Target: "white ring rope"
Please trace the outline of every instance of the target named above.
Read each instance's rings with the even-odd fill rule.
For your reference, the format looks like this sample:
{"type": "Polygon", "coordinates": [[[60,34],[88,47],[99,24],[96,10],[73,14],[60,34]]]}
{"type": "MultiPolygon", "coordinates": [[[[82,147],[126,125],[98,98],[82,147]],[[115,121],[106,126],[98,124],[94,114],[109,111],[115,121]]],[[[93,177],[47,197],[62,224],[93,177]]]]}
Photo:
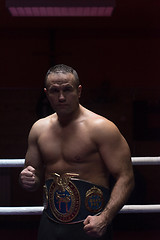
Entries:
{"type": "MultiPolygon", "coordinates": [[[[133,165],[160,165],[160,157],[131,157],[133,165]]],[[[0,167],[24,167],[24,161],[26,160],[22,159],[0,159],[0,167]]]]}
{"type": "Polygon", "coordinates": [[[25,159],[0,159],[0,167],[24,167],[24,165],[25,159]]]}
{"type": "MultiPolygon", "coordinates": [[[[160,165],[160,157],[131,157],[133,165],[160,165]]],[[[22,159],[0,159],[0,167],[24,167],[24,161],[26,160],[22,159]]]]}
{"type": "Polygon", "coordinates": [[[38,207],[38,206],[34,207],[0,207],[0,215],[41,215],[43,210],[43,207],[41,206],[38,207]]]}
{"type": "Polygon", "coordinates": [[[160,213],[160,204],[155,204],[151,205],[125,205],[120,211],[120,213],[160,213]]]}
{"type": "MultiPolygon", "coordinates": [[[[41,215],[44,208],[42,207],[44,206],[37,206],[35,207],[0,207],[0,215],[41,215]]],[[[119,213],[154,213],[160,213],[160,205],[156,204],[154,205],[126,205],[121,209],[119,213]]]]}
{"type": "Polygon", "coordinates": [[[160,165],[160,157],[133,157],[131,158],[132,160],[133,165],[160,165]]]}

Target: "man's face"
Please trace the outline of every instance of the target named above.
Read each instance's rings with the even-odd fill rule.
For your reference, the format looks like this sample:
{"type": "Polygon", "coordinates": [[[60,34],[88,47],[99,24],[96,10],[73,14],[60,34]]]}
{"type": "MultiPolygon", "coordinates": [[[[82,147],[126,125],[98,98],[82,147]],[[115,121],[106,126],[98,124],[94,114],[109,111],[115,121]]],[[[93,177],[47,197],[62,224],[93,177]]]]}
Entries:
{"type": "Polygon", "coordinates": [[[78,89],[77,89],[74,77],[74,75],[70,73],[64,73],[61,72],[57,73],[52,73],[48,75],[47,82],[47,88],[44,89],[46,93],[52,107],[58,115],[59,114],[68,114],[74,112],[77,108],[79,104],[79,100],[81,93],[81,85],[79,85],[78,89]]]}

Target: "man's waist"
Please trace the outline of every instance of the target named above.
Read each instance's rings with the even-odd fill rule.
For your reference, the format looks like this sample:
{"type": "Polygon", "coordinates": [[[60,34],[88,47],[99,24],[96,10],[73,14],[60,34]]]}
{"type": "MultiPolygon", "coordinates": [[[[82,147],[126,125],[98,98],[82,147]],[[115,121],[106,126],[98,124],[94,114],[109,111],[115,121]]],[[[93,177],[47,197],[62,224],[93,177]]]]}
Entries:
{"type": "Polygon", "coordinates": [[[53,178],[47,180],[44,187],[44,210],[47,215],[51,219],[56,222],[65,223],[69,223],[71,224],[83,221],[88,215],[95,215],[100,213],[104,208],[109,199],[109,189],[103,187],[86,181],[75,178],[76,174],[67,173],[60,176],[54,172],[53,178]]]}

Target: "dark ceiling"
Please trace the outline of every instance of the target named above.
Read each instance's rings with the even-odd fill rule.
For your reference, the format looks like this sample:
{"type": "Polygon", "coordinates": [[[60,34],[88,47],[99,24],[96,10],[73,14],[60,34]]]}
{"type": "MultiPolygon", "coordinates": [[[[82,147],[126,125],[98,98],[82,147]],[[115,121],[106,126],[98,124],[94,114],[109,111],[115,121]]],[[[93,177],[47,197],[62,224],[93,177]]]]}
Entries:
{"type": "Polygon", "coordinates": [[[116,5],[117,5],[115,9],[112,17],[74,17],[76,18],[70,17],[12,17],[8,11],[5,6],[5,0],[0,0],[0,31],[9,30],[13,30],[21,28],[29,28],[31,29],[40,28],[44,29],[53,28],[57,29],[62,28],[86,28],[84,29],[91,28],[103,28],[114,31],[119,29],[119,31],[128,29],[135,29],[138,31],[146,31],[154,33],[159,33],[160,27],[160,0],[116,0],[116,5]]]}

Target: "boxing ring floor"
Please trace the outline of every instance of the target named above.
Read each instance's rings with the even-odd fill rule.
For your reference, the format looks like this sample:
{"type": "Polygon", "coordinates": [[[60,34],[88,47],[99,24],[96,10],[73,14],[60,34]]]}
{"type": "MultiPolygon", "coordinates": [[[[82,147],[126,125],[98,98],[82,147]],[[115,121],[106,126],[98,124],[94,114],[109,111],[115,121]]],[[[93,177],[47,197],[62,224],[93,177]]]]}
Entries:
{"type": "MultiPolygon", "coordinates": [[[[132,229],[131,225],[129,230],[124,226],[122,230],[117,230],[114,235],[114,239],[122,240],[129,239],[147,239],[147,240],[151,239],[156,240],[160,239],[160,221],[159,224],[159,229],[155,229],[153,230],[149,228],[149,225],[146,230],[144,225],[142,228],[143,220],[145,223],[146,216],[156,221],[157,220],[156,216],[160,214],[160,203],[150,204],[141,205],[143,204],[129,205],[125,205],[120,211],[118,215],[118,221],[128,222],[127,227],[130,222],[132,223],[131,219],[137,217],[137,226],[132,229]],[[142,226],[138,227],[138,224],[142,226]]],[[[0,235],[4,236],[4,240],[11,239],[12,233],[13,231],[16,238],[13,238],[18,240],[21,234],[24,235],[25,228],[25,224],[30,225],[30,229],[27,229],[27,233],[22,239],[28,239],[27,235],[31,234],[33,238],[29,240],[36,239],[36,233],[39,221],[40,216],[43,210],[43,206],[20,206],[16,207],[13,206],[9,207],[0,207],[0,219],[5,219],[6,223],[8,218],[11,222],[17,219],[19,224],[23,218],[24,224],[20,224],[20,228],[13,230],[9,233],[7,230],[5,225],[3,230],[3,223],[0,229],[0,235]],[[33,218],[33,223],[32,221],[33,218]],[[17,237],[16,235],[17,232],[17,237]]],[[[138,165],[142,166],[147,165],[151,166],[156,166],[160,165],[160,157],[132,157],[133,167],[138,165]]],[[[0,159],[0,168],[18,168],[24,166],[24,159],[0,159]]],[[[157,226],[157,221],[156,224],[157,226]]]]}

